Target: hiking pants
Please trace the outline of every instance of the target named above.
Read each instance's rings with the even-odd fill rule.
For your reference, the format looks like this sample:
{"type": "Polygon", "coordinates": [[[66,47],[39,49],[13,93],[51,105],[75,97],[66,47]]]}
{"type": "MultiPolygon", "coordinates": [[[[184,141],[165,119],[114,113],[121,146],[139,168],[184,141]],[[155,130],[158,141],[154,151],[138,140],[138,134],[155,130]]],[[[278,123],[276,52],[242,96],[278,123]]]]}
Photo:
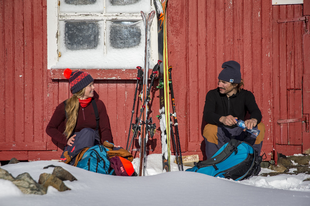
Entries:
{"type": "Polygon", "coordinates": [[[219,126],[211,124],[207,124],[204,128],[203,133],[203,137],[205,138],[206,152],[207,159],[211,158],[224,144],[229,142],[232,138],[242,141],[246,142],[252,145],[255,150],[260,154],[264,137],[265,129],[265,125],[261,122],[255,128],[260,130],[260,134],[256,137],[252,134],[245,131],[241,128],[240,127],[230,128],[223,126],[219,126]]]}
{"type": "Polygon", "coordinates": [[[61,156],[61,160],[66,162],[67,163],[66,161],[68,157],[65,157],[65,153],[67,152],[70,158],[69,161],[70,162],[69,164],[73,165],[76,156],[83,148],[87,147],[91,147],[95,145],[100,143],[100,139],[98,131],[90,128],[85,128],[78,132],[73,133],[76,134],[74,142],[72,145],[72,146],[67,145],[64,150],[61,156]]]}

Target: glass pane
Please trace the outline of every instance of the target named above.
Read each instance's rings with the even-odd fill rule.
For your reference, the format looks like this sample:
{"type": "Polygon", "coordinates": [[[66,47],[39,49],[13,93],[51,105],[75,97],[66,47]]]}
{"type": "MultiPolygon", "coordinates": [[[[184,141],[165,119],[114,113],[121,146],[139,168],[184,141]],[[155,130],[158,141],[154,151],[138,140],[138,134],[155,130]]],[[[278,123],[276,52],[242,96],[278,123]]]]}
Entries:
{"type": "Polygon", "coordinates": [[[80,22],[65,22],[65,44],[67,49],[72,50],[78,50],[93,49],[97,47],[98,43],[99,34],[99,30],[98,23],[96,22],[89,22],[84,21],[80,22]]]}
{"type": "Polygon", "coordinates": [[[136,24],[140,22],[124,21],[121,21],[117,22],[113,22],[110,27],[110,45],[114,48],[122,49],[125,48],[129,48],[134,47],[140,44],[141,40],[141,31],[140,27],[136,24]]]}
{"type": "Polygon", "coordinates": [[[65,0],[65,3],[67,4],[80,5],[84,5],[93,4],[97,1],[95,0],[65,0]]]}
{"type": "Polygon", "coordinates": [[[151,0],[106,0],[106,8],[108,13],[140,13],[140,11],[149,12],[151,9],[151,0]]]}
{"type": "Polygon", "coordinates": [[[82,12],[80,13],[89,12],[103,12],[104,10],[104,1],[106,0],[59,0],[60,2],[60,12],[64,12],[77,13],[82,12]]]}
{"type": "Polygon", "coordinates": [[[136,3],[140,1],[141,0],[109,0],[110,2],[113,6],[118,5],[127,5],[136,3]]]}

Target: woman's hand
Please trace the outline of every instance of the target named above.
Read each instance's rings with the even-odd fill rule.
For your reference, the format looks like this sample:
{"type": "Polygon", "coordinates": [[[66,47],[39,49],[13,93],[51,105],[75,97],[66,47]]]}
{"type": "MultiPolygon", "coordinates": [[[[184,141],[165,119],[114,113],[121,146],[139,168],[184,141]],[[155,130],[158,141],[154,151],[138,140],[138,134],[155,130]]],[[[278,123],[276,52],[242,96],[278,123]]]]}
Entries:
{"type": "Polygon", "coordinates": [[[227,126],[231,126],[237,123],[236,118],[236,117],[231,116],[233,115],[229,115],[227,116],[222,116],[219,120],[220,122],[227,126]]]}
{"type": "Polygon", "coordinates": [[[75,140],[75,138],[76,134],[75,134],[69,138],[67,142],[68,147],[69,146],[72,146],[75,140]]]}
{"type": "Polygon", "coordinates": [[[257,125],[257,120],[253,118],[251,119],[249,119],[245,121],[245,125],[247,129],[251,129],[257,125]]]}

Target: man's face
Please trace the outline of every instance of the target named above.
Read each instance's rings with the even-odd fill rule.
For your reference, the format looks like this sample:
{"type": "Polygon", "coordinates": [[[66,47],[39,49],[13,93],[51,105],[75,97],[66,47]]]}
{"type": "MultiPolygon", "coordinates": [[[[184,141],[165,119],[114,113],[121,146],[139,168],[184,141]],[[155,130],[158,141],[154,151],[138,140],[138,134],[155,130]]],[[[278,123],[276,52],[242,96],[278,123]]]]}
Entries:
{"type": "Polygon", "coordinates": [[[221,80],[219,80],[218,83],[219,92],[222,94],[230,94],[230,93],[232,94],[228,96],[231,96],[233,94],[235,89],[236,89],[236,85],[233,84],[229,82],[221,80]]]}

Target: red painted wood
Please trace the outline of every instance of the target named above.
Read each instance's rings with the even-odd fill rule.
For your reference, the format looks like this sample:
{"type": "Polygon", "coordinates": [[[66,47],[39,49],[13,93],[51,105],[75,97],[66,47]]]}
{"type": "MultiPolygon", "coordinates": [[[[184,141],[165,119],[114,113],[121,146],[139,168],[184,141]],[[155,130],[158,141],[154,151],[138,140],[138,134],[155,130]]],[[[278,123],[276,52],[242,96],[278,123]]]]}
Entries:
{"type": "Polygon", "coordinates": [[[62,151],[29,151],[28,154],[28,160],[32,161],[47,160],[54,160],[58,161],[60,156],[62,153],[62,151]]]}
{"type": "Polygon", "coordinates": [[[33,40],[33,22],[32,15],[31,11],[33,10],[33,1],[24,1],[24,10],[23,8],[24,14],[24,28],[24,59],[25,63],[24,68],[24,73],[25,79],[24,84],[24,97],[25,105],[24,103],[25,115],[25,142],[32,142],[34,137],[34,122],[33,109],[34,111],[33,102],[33,81],[34,83],[33,74],[34,70],[33,66],[34,62],[34,58],[33,51],[34,53],[33,40]]]}
{"type": "MultiPolygon", "coordinates": [[[[307,24],[305,22],[304,25],[309,30],[304,34],[303,35],[303,64],[304,68],[303,83],[303,110],[305,114],[309,117],[310,111],[310,107],[309,103],[310,97],[310,31],[309,33],[310,24],[308,21],[307,24]]],[[[307,132],[303,132],[303,152],[310,149],[310,134],[308,130],[307,132]]],[[[304,14],[309,16],[310,12],[310,2],[309,0],[305,0],[304,3],[304,14]]]]}
{"type": "Polygon", "coordinates": [[[198,83],[198,70],[193,68],[198,68],[198,43],[197,39],[198,31],[198,11],[197,13],[198,7],[197,0],[191,3],[190,3],[188,8],[190,12],[188,13],[189,17],[188,23],[189,27],[189,32],[188,34],[189,38],[188,57],[190,60],[188,63],[187,71],[188,81],[188,100],[187,105],[188,109],[187,109],[189,116],[188,115],[189,127],[189,150],[195,149],[192,146],[192,142],[198,142],[199,134],[198,115],[197,117],[198,111],[198,103],[197,99],[198,83]]]}
{"type": "Polygon", "coordinates": [[[310,0],[304,0],[303,3],[303,15],[305,16],[309,16],[310,14],[310,0]]]}
{"type": "MultiPolygon", "coordinates": [[[[232,17],[233,19],[233,27],[232,25],[233,33],[233,44],[232,59],[233,59],[242,64],[244,60],[243,57],[244,50],[243,46],[244,42],[243,31],[243,27],[244,27],[242,23],[244,19],[243,1],[234,1],[234,8],[232,17]]],[[[243,72],[243,67],[242,70],[243,72]]]]}
{"type": "Polygon", "coordinates": [[[33,77],[34,80],[33,85],[34,97],[33,95],[34,121],[34,136],[33,138],[34,142],[42,142],[44,134],[43,133],[43,123],[42,125],[44,107],[43,104],[43,79],[44,75],[43,74],[43,70],[45,73],[45,69],[43,69],[43,58],[42,54],[43,50],[43,25],[42,0],[38,0],[37,3],[33,4],[33,47],[34,51],[33,52],[35,61],[33,66],[34,70],[33,77]]]}
{"type": "MultiPolygon", "coordinates": [[[[24,91],[23,93],[24,87],[24,71],[23,52],[24,54],[23,47],[23,14],[16,12],[14,12],[14,49],[14,61],[15,65],[14,83],[15,84],[14,93],[15,115],[14,113],[15,125],[15,141],[19,143],[24,141],[24,107],[20,106],[24,104],[24,97],[23,99],[24,91]]],[[[14,1],[14,11],[23,11],[23,4],[18,1],[14,1]]]]}
{"type": "Polygon", "coordinates": [[[188,7],[189,2],[185,0],[178,1],[169,1],[168,12],[168,22],[169,26],[168,31],[169,60],[169,64],[173,66],[173,70],[172,72],[174,85],[176,108],[178,115],[179,128],[180,134],[182,151],[186,151],[188,147],[189,137],[189,130],[187,129],[189,124],[187,120],[189,115],[187,111],[188,107],[187,106],[188,101],[187,96],[189,94],[188,87],[188,76],[186,68],[188,67],[188,53],[187,49],[188,45],[188,36],[189,28],[187,27],[188,21],[188,15],[183,15],[188,13],[188,7]]]}
{"type": "MultiPolygon", "coordinates": [[[[275,108],[279,107],[279,111],[277,108],[275,111],[274,119],[281,119],[302,118],[302,91],[301,85],[303,69],[302,64],[302,46],[301,42],[303,30],[301,22],[295,21],[286,22],[285,19],[299,19],[301,16],[301,5],[296,6],[289,5],[287,6],[280,6],[279,9],[274,9],[274,21],[273,28],[274,36],[273,34],[274,57],[276,64],[279,64],[279,73],[274,74],[275,77],[273,83],[275,83],[274,98],[275,108]],[[277,95],[278,90],[276,85],[279,85],[279,95],[277,95]],[[279,17],[281,21],[277,21],[279,17]]],[[[302,145],[302,138],[304,130],[302,122],[298,122],[294,123],[276,124],[274,135],[280,134],[275,140],[275,148],[278,148],[277,144],[287,144],[302,145]]]]}
{"type": "MultiPolygon", "coordinates": [[[[197,81],[198,90],[197,88],[198,98],[197,106],[198,112],[197,116],[198,118],[198,131],[197,138],[196,142],[199,142],[201,144],[202,141],[205,141],[201,137],[201,127],[203,115],[203,111],[205,100],[205,95],[207,91],[206,77],[208,73],[207,66],[207,61],[209,60],[207,50],[207,44],[208,39],[206,34],[207,32],[207,25],[209,21],[209,19],[207,19],[207,1],[202,0],[198,1],[198,17],[197,21],[198,25],[198,34],[197,38],[198,44],[198,59],[200,71],[199,69],[197,78],[198,82],[197,81]]],[[[210,38],[209,40],[211,41],[214,39],[210,38]]]]}
{"type": "Polygon", "coordinates": [[[44,142],[33,142],[29,143],[21,142],[15,142],[17,141],[9,142],[8,141],[4,143],[0,143],[0,146],[1,150],[46,150],[46,143],[44,142]]]}
{"type": "MultiPolygon", "coordinates": [[[[304,74],[310,74],[310,57],[309,59],[310,55],[310,31],[307,32],[307,33],[303,35],[303,54],[304,54],[303,58],[304,64],[303,63],[304,69],[304,74]]],[[[308,26],[310,25],[308,22],[308,26]]],[[[305,81],[304,82],[305,84],[305,81]]]]}
{"type": "MultiPolygon", "coordinates": [[[[5,51],[4,47],[5,43],[5,36],[4,32],[5,24],[3,20],[4,18],[5,13],[4,12],[5,7],[4,5],[4,1],[0,1],[0,20],[1,18],[0,25],[0,65],[4,65],[3,66],[2,68],[4,68],[5,62],[5,51]]],[[[5,99],[4,95],[5,89],[5,70],[3,69],[0,69],[0,115],[0,124],[2,129],[4,129],[5,121],[5,99]]],[[[5,135],[0,135],[0,142],[4,142],[5,140],[5,135]]],[[[4,134],[5,134],[5,130],[1,132],[4,134]]]]}
{"type": "MultiPolygon", "coordinates": [[[[289,110],[289,116],[293,118],[301,118],[302,116],[302,95],[301,90],[290,90],[289,92],[288,90],[289,110]]],[[[288,143],[297,145],[298,144],[302,145],[302,122],[298,122],[294,123],[290,123],[288,127],[288,143]]]]}
{"type": "Polygon", "coordinates": [[[211,88],[215,88],[217,85],[217,67],[216,58],[217,56],[215,51],[216,47],[216,41],[217,37],[216,30],[215,28],[218,22],[216,20],[216,12],[214,12],[214,11],[216,7],[215,1],[207,1],[207,6],[206,10],[207,14],[207,26],[206,24],[207,29],[206,31],[208,35],[207,36],[207,51],[206,58],[207,60],[206,65],[207,63],[206,72],[206,81],[205,83],[206,91],[210,90],[211,88]]]}
{"type": "Polygon", "coordinates": [[[233,36],[234,25],[233,23],[234,17],[233,13],[235,9],[233,2],[234,1],[226,0],[224,2],[224,17],[223,15],[224,21],[224,47],[225,51],[224,54],[224,58],[225,60],[229,60],[233,58],[233,52],[234,54],[233,47],[234,49],[233,40],[234,34],[233,36]]]}
{"type": "MultiPolygon", "coordinates": [[[[113,80],[135,80],[137,75],[136,69],[83,69],[80,70],[85,71],[89,73],[94,79],[99,80],[108,80],[106,79],[113,80]]],[[[51,78],[56,80],[57,79],[65,80],[65,78],[63,75],[64,69],[51,69],[50,72],[51,74],[51,78]]]]}
{"type": "MultiPolygon", "coordinates": [[[[270,1],[258,0],[246,1],[210,0],[195,0],[191,2],[184,0],[169,0],[168,11],[168,38],[169,64],[173,67],[172,71],[182,150],[186,154],[199,154],[202,159],[203,138],[201,134],[202,115],[206,92],[217,87],[217,78],[224,61],[233,59],[239,61],[246,89],[254,92],[257,102],[262,111],[266,130],[263,150],[270,159],[273,148],[285,152],[286,146],[277,144],[293,144],[288,151],[301,151],[301,147],[295,144],[303,144],[302,149],[310,148],[309,132],[304,132],[304,123],[290,123],[289,133],[287,124],[283,124],[282,134],[277,119],[301,118],[310,112],[308,91],[310,87],[307,82],[309,72],[310,38],[305,28],[309,28],[309,24],[302,21],[284,23],[288,19],[299,19],[307,9],[307,1],[304,5],[272,6],[270,1]],[[283,23],[277,23],[281,19],[283,23]]],[[[71,96],[67,80],[62,75],[63,69],[47,70],[47,45],[46,0],[30,1],[5,0],[0,2],[0,63],[4,67],[0,71],[0,128],[4,135],[0,135],[0,155],[8,158],[15,153],[21,160],[57,158],[61,152],[45,132],[45,128],[57,105],[71,96]]],[[[126,146],[137,70],[91,69],[88,72],[94,77],[96,90],[107,107],[113,134],[116,145],[126,146]]],[[[154,91],[152,101],[151,114],[157,126],[157,130],[152,145],[153,152],[161,153],[159,123],[156,117],[159,109],[158,91],[154,91]]]]}
{"type": "MultiPolygon", "coordinates": [[[[294,41],[293,34],[293,33],[289,31],[293,31],[293,23],[286,23],[287,27],[287,40],[286,47],[287,65],[287,75],[286,73],[287,81],[287,88],[295,88],[294,81],[295,78],[294,77],[295,72],[294,71],[294,59],[293,61],[294,55],[293,50],[294,44],[293,39],[294,41]]],[[[287,14],[286,19],[290,19],[293,18],[293,9],[292,11],[293,6],[291,5],[287,5],[287,14]]]]}
{"type": "Polygon", "coordinates": [[[244,60],[242,68],[241,66],[241,71],[243,71],[242,76],[242,77],[244,81],[244,88],[248,90],[252,90],[252,86],[253,78],[251,70],[253,61],[252,58],[253,58],[252,51],[253,53],[252,42],[252,33],[253,35],[252,26],[252,1],[243,4],[244,12],[243,26],[244,46],[243,44],[244,52],[244,60]]]}
{"type": "Polygon", "coordinates": [[[28,155],[28,151],[0,151],[0,161],[7,161],[13,159],[11,158],[15,158],[19,160],[19,161],[28,160],[29,160],[28,155]]]}
{"type": "MultiPolygon", "coordinates": [[[[280,88],[280,119],[285,119],[289,118],[287,114],[288,110],[287,105],[287,75],[287,57],[286,53],[287,35],[287,24],[283,23],[279,24],[279,60],[280,80],[279,84],[280,88]]],[[[279,144],[286,144],[288,143],[287,139],[287,125],[283,125],[283,129],[281,133],[280,140],[279,144]]],[[[286,6],[280,6],[280,19],[286,19],[286,6]]]]}
{"type": "Polygon", "coordinates": [[[217,55],[216,56],[216,67],[217,75],[219,74],[222,69],[221,66],[224,61],[225,61],[224,56],[225,51],[224,48],[224,19],[223,17],[225,16],[224,7],[224,0],[217,0],[215,3],[215,9],[216,17],[215,15],[216,21],[216,28],[215,26],[216,32],[216,49],[215,51],[217,55]]]}
{"type": "Polygon", "coordinates": [[[264,141],[264,152],[270,157],[273,150],[273,137],[272,129],[272,124],[273,112],[270,108],[272,107],[272,95],[264,95],[264,94],[272,92],[272,70],[269,68],[272,68],[272,10],[272,6],[269,1],[262,1],[262,11],[261,9],[262,17],[262,43],[261,41],[262,49],[262,66],[261,70],[262,74],[262,91],[263,95],[262,95],[261,109],[263,117],[263,122],[265,125],[266,133],[264,141]]]}
{"type": "Polygon", "coordinates": [[[302,147],[300,145],[294,146],[296,145],[276,145],[276,149],[277,153],[279,153],[283,154],[287,156],[290,156],[296,154],[301,154],[302,152],[302,147]]]}
{"type": "MultiPolygon", "coordinates": [[[[294,62],[296,75],[295,73],[295,88],[302,88],[302,77],[303,73],[298,71],[302,71],[303,69],[303,53],[302,48],[303,50],[302,41],[302,37],[304,33],[303,23],[302,21],[298,21],[293,23],[294,25],[294,45],[295,43],[294,52],[295,59],[294,62]]],[[[295,7],[294,8],[294,17],[299,17],[302,12],[303,7],[301,6],[297,6],[295,7]]]]}
{"type": "Polygon", "coordinates": [[[273,71],[272,80],[272,84],[273,92],[272,90],[273,96],[273,121],[272,119],[274,129],[272,133],[274,137],[273,146],[275,149],[275,144],[276,142],[280,142],[280,128],[278,124],[277,125],[277,121],[280,115],[280,101],[279,97],[280,93],[279,82],[279,48],[278,50],[279,44],[278,40],[279,32],[277,20],[279,19],[279,7],[273,7],[272,10],[272,20],[273,18],[272,25],[272,54],[273,58],[272,65],[273,71]]]}
{"type": "Polygon", "coordinates": [[[252,72],[253,79],[252,86],[252,90],[256,98],[257,103],[260,108],[262,107],[262,86],[261,88],[262,82],[262,66],[261,62],[262,54],[261,49],[256,49],[262,47],[261,40],[262,38],[261,33],[262,35],[261,29],[262,31],[262,21],[261,0],[254,0],[253,3],[252,21],[253,31],[252,39],[253,49],[253,61],[251,70],[252,72]]]}
{"type": "MultiPolygon", "coordinates": [[[[47,127],[48,121],[47,117],[50,111],[49,102],[50,102],[49,98],[48,89],[48,82],[52,81],[48,78],[48,72],[44,71],[47,66],[47,58],[42,58],[42,68],[43,94],[43,107],[44,105],[43,112],[43,126],[42,130],[43,134],[43,141],[46,142],[47,150],[49,150],[48,146],[51,142],[51,138],[46,134],[45,129],[47,127]]],[[[47,1],[42,0],[42,55],[43,57],[47,57],[47,47],[47,15],[43,15],[47,13],[47,1]]]]}
{"type": "Polygon", "coordinates": [[[5,104],[4,109],[5,107],[5,115],[4,113],[5,121],[5,133],[4,133],[6,141],[14,141],[15,124],[14,121],[14,108],[11,107],[11,105],[14,105],[14,98],[12,94],[14,94],[14,87],[10,85],[13,83],[14,75],[14,70],[11,68],[14,68],[14,42],[13,35],[14,25],[12,20],[14,12],[13,7],[13,2],[9,3],[7,0],[4,4],[4,16],[5,28],[4,33],[5,41],[4,45],[5,53],[5,64],[3,65],[4,71],[5,83],[4,87],[5,87],[4,97],[5,104]]]}

